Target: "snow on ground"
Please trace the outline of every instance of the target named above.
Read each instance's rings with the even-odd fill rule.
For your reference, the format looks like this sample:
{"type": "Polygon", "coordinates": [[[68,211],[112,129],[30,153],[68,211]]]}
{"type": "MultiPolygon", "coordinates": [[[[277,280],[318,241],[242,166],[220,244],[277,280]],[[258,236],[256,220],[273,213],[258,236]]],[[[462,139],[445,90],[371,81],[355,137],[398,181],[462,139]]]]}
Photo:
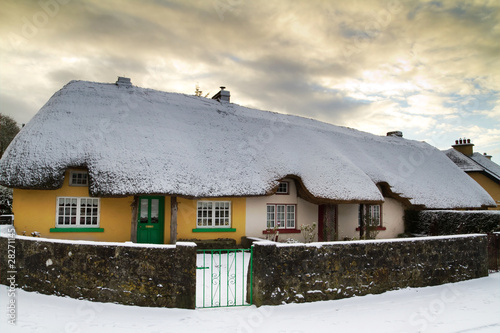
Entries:
{"type": "Polygon", "coordinates": [[[500,273],[494,273],[488,277],[440,286],[420,288],[411,288],[378,294],[339,300],[301,304],[291,304],[279,306],[247,307],[190,310],[158,308],[145,308],[105,303],[99,303],[54,296],[50,296],[16,290],[17,322],[15,326],[8,324],[7,309],[9,300],[7,286],[0,287],[0,332],[145,332],[267,332],[358,332],[368,330],[372,332],[500,332],[500,273]]]}

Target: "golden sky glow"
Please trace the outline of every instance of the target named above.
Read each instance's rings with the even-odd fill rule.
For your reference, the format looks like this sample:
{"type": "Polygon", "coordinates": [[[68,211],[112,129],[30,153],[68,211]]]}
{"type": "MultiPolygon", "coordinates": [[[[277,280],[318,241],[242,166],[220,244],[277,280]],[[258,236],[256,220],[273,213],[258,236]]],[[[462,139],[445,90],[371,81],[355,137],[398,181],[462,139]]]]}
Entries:
{"type": "Polygon", "coordinates": [[[381,135],[393,130],[402,130],[407,139],[424,140],[441,149],[448,149],[455,139],[466,137],[474,141],[476,151],[489,153],[500,164],[500,1],[490,1],[272,1],[226,0],[204,1],[135,1],[109,0],[105,1],[47,0],[33,1],[3,0],[0,9],[0,112],[12,116],[20,123],[28,122],[53,93],[72,79],[114,82],[117,76],[129,76],[134,85],[168,91],[194,94],[197,83],[205,94],[214,95],[222,84],[231,91],[232,101],[238,104],[308,117],[381,135]]]}

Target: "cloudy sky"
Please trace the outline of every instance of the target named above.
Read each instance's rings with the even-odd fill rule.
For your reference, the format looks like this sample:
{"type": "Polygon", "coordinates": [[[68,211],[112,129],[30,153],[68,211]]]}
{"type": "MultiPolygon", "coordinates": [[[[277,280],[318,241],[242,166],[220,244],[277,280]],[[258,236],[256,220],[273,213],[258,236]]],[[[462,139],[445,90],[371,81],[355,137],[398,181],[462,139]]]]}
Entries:
{"type": "Polygon", "coordinates": [[[491,154],[495,162],[500,163],[500,1],[405,1],[401,0],[367,1],[204,0],[196,1],[174,0],[125,1],[121,0],[94,1],[60,0],[1,0],[0,13],[0,113],[8,114],[20,123],[26,123],[53,94],[69,81],[75,79],[115,83],[117,76],[131,77],[133,85],[193,95],[197,84],[204,94],[214,95],[222,84],[231,92],[231,102],[252,107],[308,117],[381,135],[393,130],[402,130],[407,139],[424,140],[441,149],[447,149],[458,138],[471,138],[478,152],[491,154]]]}

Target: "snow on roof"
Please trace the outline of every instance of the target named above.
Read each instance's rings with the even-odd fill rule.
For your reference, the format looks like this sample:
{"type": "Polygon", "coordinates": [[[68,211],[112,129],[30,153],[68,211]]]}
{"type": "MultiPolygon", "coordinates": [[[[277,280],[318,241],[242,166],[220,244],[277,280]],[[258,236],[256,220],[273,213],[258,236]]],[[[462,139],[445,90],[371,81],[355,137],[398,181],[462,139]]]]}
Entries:
{"type": "Polygon", "coordinates": [[[490,176],[500,181],[500,166],[485,156],[479,153],[474,153],[470,157],[465,155],[453,148],[451,148],[443,152],[451,159],[451,160],[465,172],[482,172],[486,173],[490,176]]]}
{"type": "Polygon", "coordinates": [[[408,200],[412,205],[423,205],[429,208],[454,208],[494,206],[494,202],[488,194],[438,150],[428,144],[395,137],[382,137],[305,118],[257,110],[196,96],[163,92],[131,86],[81,81],[72,81],[55,93],[13,141],[0,161],[0,183],[9,187],[24,188],[53,189],[62,186],[65,169],[72,167],[85,167],[89,169],[91,195],[98,196],[160,194],[193,197],[248,196],[269,194],[285,176],[296,176],[310,199],[335,202],[380,202],[384,199],[377,185],[387,183],[393,193],[408,200]]]}
{"type": "Polygon", "coordinates": [[[465,155],[453,148],[451,148],[443,152],[454,162],[454,163],[464,171],[468,172],[477,171],[484,171],[484,168],[473,160],[469,158],[465,155]]]}
{"type": "Polygon", "coordinates": [[[476,152],[471,157],[474,161],[485,169],[485,171],[500,181],[500,165],[497,164],[485,156],[481,154],[476,152]]]}

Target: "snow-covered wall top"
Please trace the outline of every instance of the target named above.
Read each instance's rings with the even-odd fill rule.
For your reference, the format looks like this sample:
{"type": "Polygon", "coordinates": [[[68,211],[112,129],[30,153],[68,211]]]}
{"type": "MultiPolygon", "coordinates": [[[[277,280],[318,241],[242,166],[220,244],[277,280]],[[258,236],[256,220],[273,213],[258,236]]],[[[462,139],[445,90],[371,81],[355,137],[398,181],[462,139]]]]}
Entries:
{"type": "Polygon", "coordinates": [[[428,208],[480,207],[495,204],[490,196],[437,149],[427,144],[396,137],[382,137],[305,118],[257,110],[200,97],[158,91],[131,86],[81,81],[71,81],[53,96],[16,137],[0,161],[0,183],[9,187],[46,189],[61,187],[65,170],[69,167],[85,167],[89,169],[91,194],[104,196],[146,194],[171,194],[194,197],[266,195],[277,186],[279,180],[289,175],[297,176],[310,196],[315,198],[343,202],[381,202],[383,197],[376,183],[388,183],[392,191],[416,205],[424,205],[428,208]]]}

